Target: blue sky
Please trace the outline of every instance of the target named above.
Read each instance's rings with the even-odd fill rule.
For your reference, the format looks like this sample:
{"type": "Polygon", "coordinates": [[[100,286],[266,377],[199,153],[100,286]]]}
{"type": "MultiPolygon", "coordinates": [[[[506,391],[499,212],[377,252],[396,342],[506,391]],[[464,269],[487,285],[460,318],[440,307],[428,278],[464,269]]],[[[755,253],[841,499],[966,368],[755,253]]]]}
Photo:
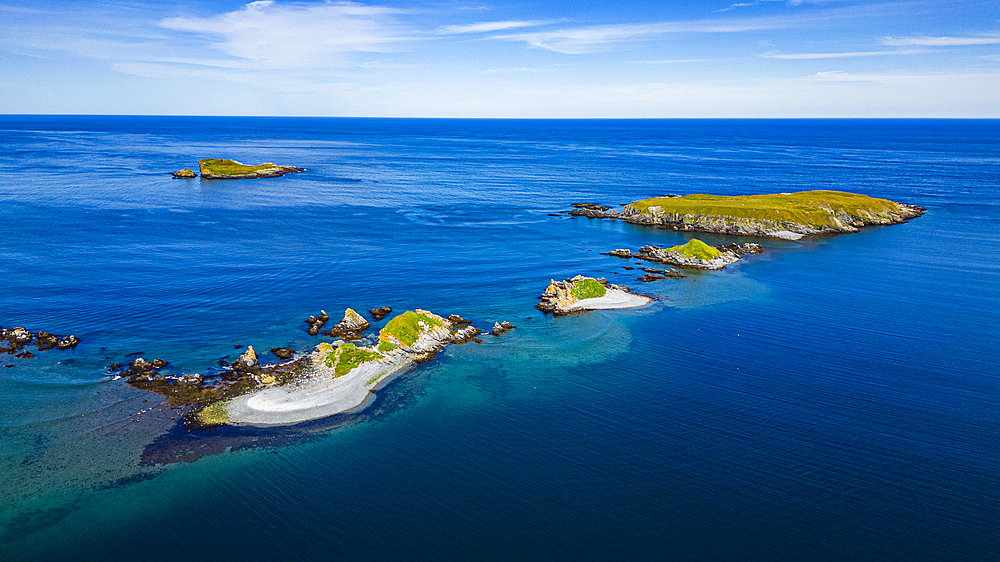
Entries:
{"type": "Polygon", "coordinates": [[[1000,1],[743,0],[739,1],[509,1],[473,0],[338,2],[235,1],[79,2],[0,0],[0,113],[506,117],[1000,117],[1000,1]]]}

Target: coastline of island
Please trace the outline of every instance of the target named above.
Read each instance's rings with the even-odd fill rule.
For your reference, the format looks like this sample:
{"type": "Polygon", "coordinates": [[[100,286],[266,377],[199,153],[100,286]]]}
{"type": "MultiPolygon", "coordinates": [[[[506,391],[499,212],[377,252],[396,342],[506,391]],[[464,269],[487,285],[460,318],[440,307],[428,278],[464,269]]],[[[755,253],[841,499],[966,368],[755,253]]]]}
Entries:
{"type": "MultiPolygon", "coordinates": [[[[235,160],[227,159],[208,158],[199,160],[198,165],[202,180],[224,180],[270,178],[282,176],[286,174],[301,172],[306,169],[288,165],[279,165],[269,162],[254,166],[243,164],[235,160]]],[[[174,179],[193,179],[199,175],[189,168],[184,168],[171,174],[174,179]]]]}
{"type": "Polygon", "coordinates": [[[696,194],[682,196],[672,195],[641,200],[626,204],[621,212],[609,206],[590,203],[575,203],[569,215],[623,220],[635,224],[655,226],[681,231],[696,231],[797,240],[810,235],[856,232],[865,226],[898,224],[923,214],[925,208],[846,192],[817,190],[790,193],[736,196],[696,194]]]}

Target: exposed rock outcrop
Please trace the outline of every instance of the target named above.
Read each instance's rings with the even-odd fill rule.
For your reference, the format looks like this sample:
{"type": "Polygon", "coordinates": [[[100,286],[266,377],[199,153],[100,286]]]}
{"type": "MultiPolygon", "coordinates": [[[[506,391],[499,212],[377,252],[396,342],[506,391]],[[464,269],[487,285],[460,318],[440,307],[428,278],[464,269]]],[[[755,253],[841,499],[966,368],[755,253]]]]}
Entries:
{"type": "Polygon", "coordinates": [[[392,311],[391,307],[386,306],[381,307],[369,310],[369,312],[375,321],[380,321],[390,314],[392,311]]]}
{"type": "Polygon", "coordinates": [[[616,249],[611,251],[604,253],[604,255],[626,259],[632,258],[632,253],[630,249],[616,249]]]}
{"type": "Polygon", "coordinates": [[[505,333],[511,329],[516,327],[506,320],[501,322],[495,322],[493,327],[491,331],[492,335],[499,336],[505,333]]]}
{"type": "Polygon", "coordinates": [[[188,179],[197,177],[197,174],[189,168],[186,167],[181,170],[173,172],[171,176],[175,179],[188,179]]]}

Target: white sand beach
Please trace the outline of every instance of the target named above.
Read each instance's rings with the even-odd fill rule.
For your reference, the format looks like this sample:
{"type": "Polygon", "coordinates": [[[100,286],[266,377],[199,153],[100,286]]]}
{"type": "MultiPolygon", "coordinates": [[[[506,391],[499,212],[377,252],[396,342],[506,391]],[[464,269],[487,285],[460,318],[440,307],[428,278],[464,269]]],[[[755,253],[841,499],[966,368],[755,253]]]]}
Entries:
{"type": "Polygon", "coordinates": [[[603,297],[583,299],[577,301],[567,310],[587,310],[620,309],[635,308],[644,306],[653,300],[648,297],[631,293],[618,289],[608,289],[603,297]]]}
{"type": "Polygon", "coordinates": [[[364,363],[342,376],[334,377],[331,369],[320,363],[311,375],[291,385],[273,387],[235,398],[225,404],[230,422],[234,424],[264,426],[293,424],[356,410],[364,406],[370,398],[372,393],[415,363],[408,354],[398,354],[379,361],[364,363]]]}

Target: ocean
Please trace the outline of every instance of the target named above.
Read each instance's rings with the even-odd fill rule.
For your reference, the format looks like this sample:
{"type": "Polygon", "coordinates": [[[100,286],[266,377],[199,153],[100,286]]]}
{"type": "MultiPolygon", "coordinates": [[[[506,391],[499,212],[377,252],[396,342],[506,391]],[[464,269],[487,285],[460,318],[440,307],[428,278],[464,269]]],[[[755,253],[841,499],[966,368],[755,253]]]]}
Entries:
{"type": "Polygon", "coordinates": [[[41,351],[32,359],[0,354],[0,554],[3,560],[331,559],[546,560],[1000,560],[1000,120],[485,120],[72,116],[0,116],[0,325],[81,337],[77,349],[41,351]],[[367,410],[288,427],[189,431],[161,398],[112,379],[106,367],[139,356],[170,361],[164,372],[216,375],[249,344],[267,360],[274,345],[306,351],[318,343],[302,320],[324,308],[336,320],[348,306],[362,312],[381,306],[461,314],[483,330],[508,319],[515,330],[448,349],[382,389],[367,410]],[[574,201],[617,205],[657,195],[778,193],[812,189],[848,191],[926,207],[926,214],[903,224],[791,241],[680,232],[566,215],[574,201]],[[644,284],[609,249],[681,244],[694,236],[711,244],[757,241],[767,250],[726,269],[644,284]],[[533,308],[549,281],[579,274],[601,277],[659,297],[650,307],[553,318],[533,308]],[[235,181],[174,180],[169,173],[211,157],[302,166],[308,171],[279,178],[235,181]]]}

